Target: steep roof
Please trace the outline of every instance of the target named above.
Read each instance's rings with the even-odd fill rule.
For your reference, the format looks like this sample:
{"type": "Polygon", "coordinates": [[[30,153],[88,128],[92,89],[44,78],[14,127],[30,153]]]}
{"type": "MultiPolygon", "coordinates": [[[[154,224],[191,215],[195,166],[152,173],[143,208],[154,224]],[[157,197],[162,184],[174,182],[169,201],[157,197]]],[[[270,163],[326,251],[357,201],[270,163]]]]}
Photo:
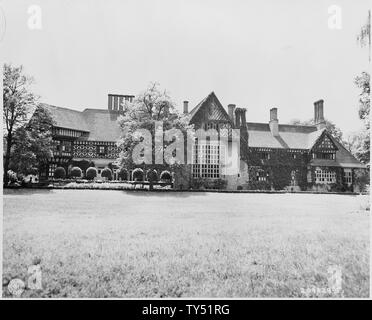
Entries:
{"type": "Polygon", "coordinates": [[[117,123],[118,114],[104,109],[86,109],[83,111],[77,111],[66,108],[43,104],[43,106],[49,110],[55,122],[55,126],[65,128],[81,131],[90,132],[86,140],[93,141],[110,141],[114,142],[118,140],[121,134],[120,129],[117,123]]]}
{"type": "Polygon", "coordinates": [[[190,122],[194,122],[207,117],[209,121],[231,121],[226,111],[222,105],[213,91],[194,107],[190,112],[190,122]]]}
{"type": "Polygon", "coordinates": [[[330,136],[333,142],[334,142],[338,149],[336,152],[336,161],[339,166],[344,167],[360,168],[364,168],[367,167],[363,164],[352,155],[338,140],[331,136],[330,136]]]}
{"type": "Polygon", "coordinates": [[[82,112],[66,108],[60,107],[55,106],[47,104],[42,104],[43,107],[47,109],[50,113],[55,122],[55,126],[65,128],[82,131],[90,131],[86,125],[82,112]]]}

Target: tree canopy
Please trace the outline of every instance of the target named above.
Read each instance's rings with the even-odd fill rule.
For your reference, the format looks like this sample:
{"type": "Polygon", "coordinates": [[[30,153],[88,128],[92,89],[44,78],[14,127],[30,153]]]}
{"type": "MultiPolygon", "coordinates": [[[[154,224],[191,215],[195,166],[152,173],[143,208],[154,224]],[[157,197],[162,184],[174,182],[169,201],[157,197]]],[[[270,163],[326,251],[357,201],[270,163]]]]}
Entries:
{"type": "MultiPolygon", "coordinates": [[[[6,148],[4,158],[4,173],[8,171],[11,168],[18,173],[22,173],[27,174],[30,170],[34,172],[34,168],[41,161],[50,156],[52,140],[51,133],[52,118],[44,108],[38,104],[38,98],[35,94],[31,92],[30,87],[34,81],[33,78],[24,74],[23,66],[15,67],[9,64],[3,64],[3,121],[5,144],[6,148]]],[[[8,176],[4,174],[4,185],[8,184],[8,176]]]]}
{"type": "Polygon", "coordinates": [[[179,129],[183,131],[193,127],[187,123],[189,119],[187,115],[180,114],[176,108],[174,103],[166,91],[161,89],[158,83],[151,83],[147,89],[139,94],[132,102],[126,101],[123,107],[124,112],[118,121],[123,134],[118,144],[123,151],[120,156],[121,166],[130,167],[134,165],[132,156],[136,145],[144,139],[138,133],[140,129],[146,129],[151,133],[152,145],[152,163],[154,163],[155,153],[163,154],[164,146],[155,146],[154,142],[156,125],[161,121],[164,131],[174,128],[179,129]]]}

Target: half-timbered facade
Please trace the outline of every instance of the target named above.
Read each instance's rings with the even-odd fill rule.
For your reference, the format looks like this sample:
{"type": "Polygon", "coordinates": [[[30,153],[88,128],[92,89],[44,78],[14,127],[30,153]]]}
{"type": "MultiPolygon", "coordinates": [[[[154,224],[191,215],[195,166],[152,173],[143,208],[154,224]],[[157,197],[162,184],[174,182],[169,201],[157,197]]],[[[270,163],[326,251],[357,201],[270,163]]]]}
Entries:
{"type": "MultiPolygon", "coordinates": [[[[228,105],[226,111],[213,91],[189,112],[188,101],[184,101],[183,112],[189,115],[195,129],[216,129],[219,134],[221,129],[227,129],[230,135],[231,129],[240,129],[239,154],[239,171],[233,174],[228,174],[221,169],[221,149],[234,150],[231,145],[232,141],[230,136],[225,145],[220,142],[215,143],[196,140],[192,148],[192,165],[185,165],[183,175],[174,175],[176,186],[184,188],[215,188],[265,190],[275,189],[306,190],[320,189],[325,190],[354,190],[355,170],[365,168],[342,144],[327,131],[323,111],[323,99],[314,103],[314,126],[280,124],[278,118],[278,108],[272,108],[269,113],[269,121],[265,123],[246,122],[247,112],[245,108],[237,108],[232,104],[228,105]]],[[[120,151],[115,143],[121,136],[117,119],[123,111],[123,101],[132,101],[134,96],[109,94],[107,109],[86,109],[82,112],[49,105],[44,105],[51,113],[55,122],[53,129],[54,148],[53,156],[41,172],[42,178],[52,178],[56,166],[64,166],[67,172],[74,165],[80,166],[84,173],[88,166],[96,166],[99,172],[106,167],[113,169],[115,179],[118,179],[116,162],[120,151]]],[[[138,173],[131,168],[130,181],[138,173]]],[[[140,176],[146,180],[146,172],[140,176]]]]}

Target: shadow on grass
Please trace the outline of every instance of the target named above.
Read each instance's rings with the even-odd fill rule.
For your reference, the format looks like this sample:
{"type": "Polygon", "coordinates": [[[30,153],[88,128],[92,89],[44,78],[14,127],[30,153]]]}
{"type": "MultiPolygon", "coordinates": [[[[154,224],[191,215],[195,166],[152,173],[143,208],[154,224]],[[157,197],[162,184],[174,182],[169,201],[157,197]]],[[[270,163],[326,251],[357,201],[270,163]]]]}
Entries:
{"type": "Polygon", "coordinates": [[[201,191],[203,192],[197,191],[199,192],[185,191],[158,191],[138,190],[129,190],[131,191],[125,190],[118,190],[127,195],[135,196],[139,196],[144,197],[142,196],[155,197],[165,197],[169,198],[173,197],[180,198],[185,198],[198,195],[201,196],[205,196],[206,192],[201,191]]]}
{"type": "Polygon", "coordinates": [[[20,188],[16,189],[8,188],[4,188],[3,191],[3,195],[23,195],[42,194],[53,194],[55,190],[51,189],[37,188],[20,188]]]}
{"type": "Polygon", "coordinates": [[[155,197],[160,197],[169,198],[173,197],[178,198],[185,198],[193,196],[205,196],[207,192],[201,191],[183,191],[161,190],[155,190],[151,191],[138,189],[138,190],[133,189],[133,190],[97,189],[57,189],[35,188],[19,188],[15,189],[7,188],[3,188],[3,195],[19,195],[30,196],[36,194],[40,195],[41,194],[49,195],[56,194],[60,190],[61,192],[74,190],[73,191],[77,193],[82,192],[102,191],[102,193],[111,191],[114,192],[119,192],[126,195],[144,197],[142,196],[155,197]]]}

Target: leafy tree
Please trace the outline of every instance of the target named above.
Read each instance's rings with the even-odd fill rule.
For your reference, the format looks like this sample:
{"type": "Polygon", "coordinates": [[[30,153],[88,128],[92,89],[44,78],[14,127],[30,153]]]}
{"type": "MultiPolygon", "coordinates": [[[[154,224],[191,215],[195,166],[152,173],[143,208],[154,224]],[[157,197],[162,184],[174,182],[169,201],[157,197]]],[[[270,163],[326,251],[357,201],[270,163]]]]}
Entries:
{"type": "MultiPolygon", "coordinates": [[[[333,137],[334,137],[340,141],[342,141],[342,138],[343,134],[340,128],[337,127],[332,121],[325,119],[327,131],[331,133],[333,137]]],[[[290,124],[295,125],[314,125],[314,119],[310,119],[308,120],[302,121],[298,119],[294,119],[290,121],[290,124]]]]}
{"type": "Polygon", "coordinates": [[[359,114],[359,118],[363,121],[364,127],[362,131],[355,136],[355,142],[358,142],[356,146],[353,147],[358,150],[355,154],[359,160],[365,163],[369,163],[370,159],[370,123],[369,119],[370,111],[370,75],[366,72],[362,72],[361,76],[356,76],[355,83],[361,91],[359,95],[359,108],[358,112],[359,114]]]}
{"type": "Polygon", "coordinates": [[[362,131],[350,133],[347,137],[343,142],[345,146],[348,150],[350,152],[359,160],[364,163],[368,163],[370,158],[369,149],[369,143],[370,139],[369,136],[369,132],[366,130],[360,130],[362,131]]]}
{"type": "Polygon", "coordinates": [[[4,158],[4,184],[8,185],[8,175],[6,174],[8,171],[11,158],[11,152],[14,142],[14,135],[16,130],[28,122],[28,117],[37,103],[37,97],[29,91],[29,86],[33,83],[33,78],[30,77],[23,74],[23,67],[14,67],[9,64],[4,64],[3,69],[3,126],[4,130],[3,134],[5,139],[6,148],[4,158]]]}
{"type": "Polygon", "coordinates": [[[122,131],[122,137],[119,142],[119,145],[123,151],[120,156],[121,166],[128,168],[134,166],[132,155],[134,147],[140,142],[142,138],[135,134],[138,129],[148,129],[152,134],[152,163],[155,163],[155,152],[163,152],[163,145],[159,149],[155,150],[155,125],[158,120],[162,122],[164,131],[174,128],[184,131],[193,126],[188,124],[189,118],[187,115],[179,114],[175,107],[175,105],[165,90],[161,90],[158,83],[152,83],[147,89],[136,97],[132,103],[127,102],[124,106],[124,115],[118,120],[122,131]]]}
{"type": "Polygon", "coordinates": [[[65,178],[66,174],[66,172],[64,168],[62,167],[57,167],[54,172],[54,178],[57,179],[61,179],[65,178]]]}
{"type": "Polygon", "coordinates": [[[357,36],[357,41],[361,47],[364,47],[368,45],[369,55],[369,59],[370,61],[371,53],[371,12],[372,11],[368,10],[368,15],[367,20],[363,26],[362,26],[360,31],[358,35],[357,36]]]}
{"type": "Polygon", "coordinates": [[[10,153],[10,160],[9,167],[16,172],[23,174],[28,174],[32,168],[36,168],[40,166],[41,163],[45,163],[52,155],[52,130],[53,120],[48,110],[41,105],[38,105],[29,122],[25,124],[14,132],[13,147],[10,153]]]}
{"type": "MultiPolygon", "coordinates": [[[[365,163],[370,163],[370,124],[369,120],[370,110],[370,76],[368,72],[362,72],[361,75],[356,77],[354,81],[356,85],[361,91],[359,95],[359,117],[363,122],[364,126],[363,130],[355,135],[354,140],[356,144],[353,148],[356,150],[355,154],[359,160],[365,163]]],[[[357,36],[357,40],[361,47],[368,46],[369,54],[369,62],[371,57],[371,13],[369,9],[368,13],[368,17],[366,23],[361,27],[361,31],[357,36]]]]}

